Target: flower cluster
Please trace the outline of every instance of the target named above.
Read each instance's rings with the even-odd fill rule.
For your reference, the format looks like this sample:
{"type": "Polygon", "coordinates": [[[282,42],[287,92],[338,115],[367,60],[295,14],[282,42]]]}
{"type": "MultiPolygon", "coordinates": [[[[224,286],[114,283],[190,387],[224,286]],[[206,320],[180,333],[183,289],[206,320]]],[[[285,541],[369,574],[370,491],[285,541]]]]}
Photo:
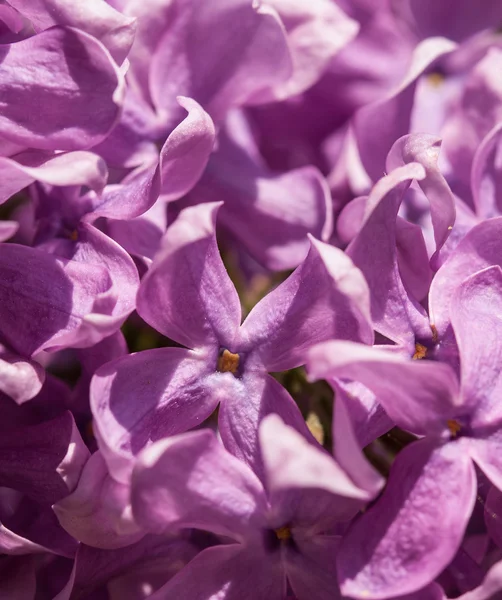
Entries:
{"type": "Polygon", "coordinates": [[[359,600],[494,600],[502,596],[502,4],[495,0],[0,0],[0,600],[359,600]]]}

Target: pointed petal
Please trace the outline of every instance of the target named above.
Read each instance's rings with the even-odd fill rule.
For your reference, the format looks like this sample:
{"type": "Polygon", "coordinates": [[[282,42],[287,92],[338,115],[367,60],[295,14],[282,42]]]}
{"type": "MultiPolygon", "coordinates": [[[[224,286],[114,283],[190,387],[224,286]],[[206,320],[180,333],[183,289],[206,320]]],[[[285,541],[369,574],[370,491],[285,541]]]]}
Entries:
{"type": "Polygon", "coordinates": [[[270,600],[281,600],[285,597],[286,583],[280,560],[267,555],[255,555],[236,544],[212,547],[205,549],[198,555],[167,584],[150,597],[151,600],[164,600],[168,598],[175,598],[179,600],[204,600],[220,598],[227,600],[255,600],[259,598],[270,600]]]}
{"type": "Polygon", "coordinates": [[[269,371],[282,371],[304,364],[306,349],[319,342],[334,338],[349,339],[371,343],[373,339],[372,325],[369,316],[369,295],[366,283],[361,273],[344,253],[338,249],[311,238],[311,248],[306,259],[291,276],[257,304],[246,319],[241,329],[241,335],[254,360],[259,361],[269,371]]]}
{"type": "MultiPolygon", "coordinates": [[[[206,356],[181,348],[162,348],[142,352],[109,362],[97,371],[91,383],[90,394],[91,409],[94,417],[95,433],[100,443],[100,448],[107,463],[111,474],[118,482],[127,483],[132,467],[133,459],[149,442],[193,428],[206,419],[217,406],[218,398],[210,384],[205,381],[205,376],[213,370],[208,366],[206,356]]],[[[218,357],[214,356],[215,364],[218,357]]]]}
{"type": "Polygon", "coordinates": [[[163,241],[163,247],[156,257],[149,271],[143,279],[138,293],[137,310],[147,322],[164,335],[190,348],[215,343],[232,351],[241,316],[239,298],[222,262],[216,242],[215,226],[218,204],[208,204],[202,206],[190,207],[182,211],[177,219],[168,229],[163,241]]]}
{"type": "Polygon", "coordinates": [[[307,365],[310,378],[314,380],[325,378],[342,377],[359,381],[372,390],[391,419],[399,426],[418,435],[435,434],[439,435],[446,430],[446,420],[455,418],[458,411],[458,382],[455,374],[449,365],[430,361],[412,361],[394,353],[350,342],[340,342],[334,341],[321,344],[310,350],[307,365]]]}
{"type": "Polygon", "coordinates": [[[265,479],[264,467],[259,444],[258,432],[260,423],[265,416],[271,413],[276,413],[284,422],[303,434],[305,438],[316,444],[306,425],[301,413],[297,405],[284,387],[268,374],[261,374],[251,373],[244,376],[238,381],[238,385],[233,388],[232,393],[227,393],[220,406],[218,421],[219,430],[223,443],[229,452],[248,464],[263,482],[265,479]]]}
{"type": "Polygon", "coordinates": [[[329,454],[320,447],[316,447],[296,430],[286,425],[278,415],[272,414],[264,418],[259,429],[260,446],[264,465],[267,487],[273,514],[278,526],[285,523],[327,529],[335,522],[348,520],[360,509],[362,505],[376,495],[383,484],[381,477],[378,486],[368,489],[360,488],[329,454]]]}
{"type": "Polygon", "coordinates": [[[179,435],[156,443],[143,451],[135,465],[132,481],[132,503],[134,516],[142,526],[156,532],[177,528],[195,527],[241,540],[260,536],[260,527],[265,524],[266,498],[261,484],[248,467],[225,450],[212,431],[206,429],[179,435]]]}
{"type": "Polygon", "coordinates": [[[498,266],[492,266],[476,273],[465,280],[457,289],[452,299],[450,310],[452,324],[459,349],[461,365],[461,386],[464,405],[471,410],[470,424],[473,428],[502,424],[502,411],[500,405],[500,397],[502,393],[502,376],[500,371],[499,350],[502,338],[502,269],[498,266]]]}
{"type": "Polygon", "coordinates": [[[374,186],[368,199],[364,224],[347,249],[347,253],[364,274],[371,292],[371,313],[375,329],[398,344],[414,350],[415,336],[423,339],[431,336],[427,315],[424,310],[405,288],[399,270],[396,243],[396,224],[397,214],[404,194],[413,180],[422,180],[425,176],[425,169],[417,163],[411,163],[396,169],[382,179],[374,186]]]}
{"type": "Polygon", "coordinates": [[[450,563],[460,545],[476,499],[476,480],[474,468],[468,455],[456,443],[436,448],[429,440],[421,440],[406,447],[398,456],[392,467],[390,478],[382,496],[370,509],[355,522],[344,538],[338,556],[338,571],[342,593],[353,598],[382,599],[414,592],[431,582],[450,563]]]}
{"type": "Polygon", "coordinates": [[[64,27],[54,27],[17,43],[5,45],[2,51],[4,55],[0,68],[0,73],[2,113],[0,117],[0,134],[11,141],[30,147],[59,150],[74,150],[91,147],[104,139],[118,118],[123,85],[123,78],[112,58],[102,44],[84,32],[64,27]],[[36,97],[36,110],[33,102],[36,97]],[[33,110],[26,109],[33,105],[33,110]]]}

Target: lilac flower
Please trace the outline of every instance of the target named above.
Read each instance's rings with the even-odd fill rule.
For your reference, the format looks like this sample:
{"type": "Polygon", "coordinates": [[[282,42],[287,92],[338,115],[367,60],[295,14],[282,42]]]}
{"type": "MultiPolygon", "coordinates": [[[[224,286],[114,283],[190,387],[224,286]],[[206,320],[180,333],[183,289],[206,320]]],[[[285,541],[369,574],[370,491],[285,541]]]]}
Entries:
{"type": "Polygon", "coordinates": [[[322,450],[311,446],[297,431],[285,425],[278,416],[265,417],[260,427],[260,445],[264,462],[266,489],[247,467],[226,452],[211,432],[201,431],[180,435],[153,445],[143,451],[133,474],[133,510],[140,523],[152,530],[191,527],[203,528],[232,539],[223,544],[203,551],[152,598],[173,596],[194,600],[224,593],[226,598],[285,598],[289,586],[299,600],[315,597],[321,599],[338,598],[334,560],[338,547],[338,536],[333,534],[337,523],[348,519],[378,492],[379,480],[374,474],[361,486],[356,486],[337,464],[322,450]]]}
{"type": "Polygon", "coordinates": [[[398,455],[382,498],[362,517],[357,521],[344,539],[339,561],[342,592],[357,598],[384,598],[397,593],[412,592],[432,581],[451,560],[457,550],[473,508],[476,495],[476,480],[473,459],[497,487],[502,489],[502,465],[499,460],[501,415],[498,402],[500,382],[499,353],[495,350],[501,324],[502,272],[499,266],[491,266],[470,276],[458,287],[451,300],[450,318],[459,349],[461,365],[460,387],[453,371],[448,365],[429,361],[408,361],[398,355],[345,342],[332,342],[310,351],[309,371],[313,377],[347,377],[361,382],[372,389],[394,423],[424,438],[410,445],[398,455]]]}
{"type": "Polygon", "coordinates": [[[302,365],[306,349],[316,342],[336,337],[371,342],[374,334],[367,316],[367,288],[361,274],[341,252],[313,239],[309,255],[292,276],[259,303],[240,327],[241,311],[237,294],[225,270],[217,249],[215,234],[216,204],[206,204],[185,210],[168,230],[162,249],[142,282],[138,296],[137,309],[140,315],[160,332],[188,348],[167,348],[147,351],[113,361],[98,371],[91,385],[91,402],[98,440],[113,477],[125,483],[132,466],[131,459],[150,441],[193,428],[209,416],[220,402],[219,421],[220,431],[226,447],[261,471],[256,443],[258,424],[267,413],[278,412],[287,424],[305,428],[300,412],[287,392],[266,372],[284,370],[302,365]]]}

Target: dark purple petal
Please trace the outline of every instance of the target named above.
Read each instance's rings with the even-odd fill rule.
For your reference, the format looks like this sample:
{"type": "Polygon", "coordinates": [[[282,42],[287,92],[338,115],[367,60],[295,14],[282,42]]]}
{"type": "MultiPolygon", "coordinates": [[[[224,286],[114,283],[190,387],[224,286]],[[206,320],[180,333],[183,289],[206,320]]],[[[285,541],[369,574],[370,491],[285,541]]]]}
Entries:
{"type": "Polygon", "coordinates": [[[0,338],[22,356],[29,356],[39,350],[65,344],[76,345],[79,338],[78,330],[99,303],[100,296],[109,294],[111,283],[108,273],[101,267],[90,264],[83,264],[58,258],[32,248],[11,244],[0,244],[0,280],[4,283],[0,289],[0,338]]]}
{"type": "Polygon", "coordinates": [[[459,597],[459,600],[496,600],[499,598],[502,591],[502,562],[499,561],[489,570],[481,586],[459,597]]]}
{"type": "Polygon", "coordinates": [[[353,598],[371,598],[375,600],[398,596],[416,591],[433,581],[452,559],[459,547],[476,499],[476,478],[472,462],[461,446],[454,444],[438,447],[426,440],[421,440],[405,448],[398,456],[392,467],[390,478],[381,499],[355,522],[344,538],[338,556],[338,571],[342,593],[353,598]]]}
{"type": "Polygon", "coordinates": [[[0,134],[9,140],[27,146],[45,149],[74,150],[91,147],[105,138],[119,116],[119,106],[122,94],[123,78],[105,48],[97,40],[81,31],[62,27],[54,27],[30,38],[16,43],[3,46],[0,50],[4,57],[0,66],[1,101],[3,108],[0,117],[0,134]]]}
{"type": "Polygon", "coordinates": [[[179,435],[156,443],[143,451],[135,465],[132,481],[132,503],[134,516],[141,525],[155,532],[177,528],[195,527],[231,537],[242,541],[260,537],[260,528],[265,525],[266,497],[261,484],[248,467],[227,452],[211,431],[207,429],[179,435]]]}
{"type": "Polygon", "coordinates": [[[190,348],[216,343],[232,351],[236,338],[241,316],[240,302],[236,291],[225,269],[216,243],[215,226],[218,203],[186,208],[168,229],[162,247],[148,273],[143,279],[138,293],[137,310],[147,322],[164,335],[190,348]]]}
{"type": "Polygon", "coordinates": [[[343,252],[338,249],[311,238],[311,246],[308,256],[291,276],[257,304],[246,319],[240,332],[245,346],[252,354],[252,360],[261,363],[269,371],[282,371],[304,364],[306,349],[319,342],[334,338],[347,339],[369,343],[373,342],[373,332],[369,312],[369,295],[367,285],[361,272],[343,252]]]}
{"type": "Polygon", "coordinates": [[[227,600],[255,600],[259,598],[270,600],[284,600],[286,592],[286,581],[281,562],[278,556],[255,554],[237,544],[219,546],[206,549],[198,555],[167,584],[150,597],[151,600],[164,600],[168,598],[175,598],[179,600],[204,600],[221,597],[227,600]]]}

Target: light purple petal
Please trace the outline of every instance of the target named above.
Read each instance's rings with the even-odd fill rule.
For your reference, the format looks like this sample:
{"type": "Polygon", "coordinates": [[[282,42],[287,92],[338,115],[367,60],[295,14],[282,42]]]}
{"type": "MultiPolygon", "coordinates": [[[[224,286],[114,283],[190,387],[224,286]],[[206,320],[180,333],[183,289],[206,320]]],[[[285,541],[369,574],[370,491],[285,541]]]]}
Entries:
{"type": "MultiPolygon", "coordinates": [[[[132,468],[132,460],[149,442],[193,428],[207,418],[216,407],[219,400],[213,385],[204,379],[213,369],[208,365],[207,356],[181,348],[160,348],[123,357],[109,363],[98,370],[91,383],[90,396],[96,435],[100,443],[100,448],[114,478],[126,484],[132,468]]],[[[216,353],[213,358],[216,365],[217,359],[216,353]]]]}
{"type": "Polygon", "coordinates": [[[39,392],[45,379],[45,371],[41,365],[36,362],[23,358],[0,347],[0,391],[11,397],[16,403],[21,404],[35,397],[39,392]]]}
{"type": "Polygon", "coordinates": [[[499,123],[488,133],[478,146],[473,158],[471,174],[471,188],[474,205],[476,209],[476,213],[482,218],[486,219],[500,215],[502,207],[500,204],[500,186],[502,183],[502,174],[500,168],[495,162],[494,157],[502,135],[502,123],[499,123]]]}
{"type": "Polygon", "coordinates": [[[176,598],[176,600],[205,600],[222,597],[226,600],[255,600],[259,598],[270,600],[284,600],[286,592],[286,581],[279,558],[267,555],[255,555],[247,551],[237,544],[210,547],[198,555],[167,584],[150,596],[150,600],[164,600],[168,598],[176,598]]]}
{"type": "Polygon", "coordinates": [[[347,249],[347,253],[364,274],[371,292],[371,313],[375,329],[380,333],[411,351],[415,345],[415,337],[423,338],[432,337],[426,312],[404,287],[398,265],[395,233],[397,214],[405,192],[413,180],[422,180],[426,175],[424,167],[416,163],[411,163],[396,169],[379,181],[374,187],[368,199],[363,227],[347,249]]]}
{"type": "Polygon", "coordinates": [[[494,218],[482,222],[470,230],[449,257],[437,272],[432,282],[429,297],[429,308],[431,323],[435,326],[439,340],[443,337],[450,324],[450,309],[453,295],[461,283],[468,277],[481,270],[493,265],[498,265],[502,267],[502,218],[494,218]]]}
{"type": "Polygon", "coordinates": [[[283,270],[296,267],[306,256],[309,246],[307,233],[326,241],[332,233],[332,202],[327,183],[318,170],[310,166],[290,170],[280,174],[270,172],[255,155],[259,153],[253,142],[244,144],[236,136],[236,113],[227,122],[228,127],[219,134],[218,148],[211,158],[199,183],[190,193],[190,201],[194,203],[224,200],[219,216],[220,222],[260,263],[273,270],[283,270]]]}
{"type": "Polygon", "coordinates": [[[180,0],[176,4],[177,11],[173,14],[150,62],[149,87],[153,103],[169,123],[179,111],[174,93],[192,98],[200,104],[216,122],[220,122],[230,108],[241,105],[249,100],[258,101],[261,91],[267,95],[261,100],[267,100],[271,97],[266,91],[269,87],[286,80],[291,72],[291,60],[284,30],[276,13],[266,5],[253,5],[245,0],[233,0],[223,3],[208,3],[201,0],[192,1],[180,0]],[[191,43],[195,38],[199,44],[191,43]]]}
{"type": "Polygon", "coordinates": [[[0,221],[0,242],[6,241],[15,234],[18,230],[20,226],[17,221],[0,221]]]}
{"type": "Polygon", "coordinates": [[[10,158],[0,156],[0,175],[1,179],[0,198],[0,203],[5,202],[14,194],[35,181],[39,181],[51,185],[60,186],[81,185],[86,186],[100,193],[104,187],[108,176],[108,171],[103,159],[93,153],[82,151],[63,153],[55,155],[47,152],[27,151],[10,158]]]}
{"type": "Polygon", "coordinates": [[[454,224],[456,214],[454,196],[439,168],[438,163],[441,142],[440,138],[434,136],[422,134],[412,134],[399,139],[393,146],[387,160],[387,168],[390,170],[411,162],[417,162],[425,168],[426,177],[418,180],[419,185],[430,203],[432,221],[437,254],[446,241],[454,224]]]}
{"type": "Polygon", "coordinates": [[[60,344],[75,345],[79,335],[78,331],[84,321],[92,312],[101,295],[109,293],[111,283],[108,273],[101,267],[90,264],[83,264],[54,257],[36,249],[12,244],[0,244],[0,278],[5,284],[0,289],[0,335],[3,341],[22,356],[29,356],[42,349],[56,347],[60,344]]]}
{"type": "Polygon", "coordinates": [[[220,406],[218,421],[220,435],[225,446],[229,451],[250,466],[263,482],[265,477],[258,436],[259,426],[263,418],[270,413],[277,413],[283,421],[301,433],[314,444],[316,443],[309,431],[298,407],[285,388],[269,375],[250,372],[239,379],[232,377],[235,383],[234,388],[225,390],[225,397],[220,406]]]}
{"type": "Polygon", "coordinates": [[[456,290],[450,306],[451,320],[460,353],[461,369],[461,384],[463,403],[471,409],[472,415],[470,422],[471,427],[502,425],[502,411],[500,405],[502,386],[498,348],[502,338],[502,269],[497,265],[478,272],[466,279],[456,290]]]}
{"type": "Polygon", "coordinates": [[[502,430],[498,428],[493,431],[488,430],[484,435],[478,430],[477,438],[473,438],[469,439],[469,444],[468,451],[470,455],[483,472],[498,489],[502,491],[502,430]]]}
{"type": "Polygon", "coordinates": [[[193,527],[232,537],[242,541],[260,536],[260,527],[265,526],[266,497],[261,484],[248,467],[225,450],[212,431],[206,429],[179,435],[156,443],[143,451],[135,465],[132,481],[132,503],[134,516],[141,525],[157,533],[167,529],[193,527]]]}
{"type": "Polygon", "coordinates": [[[372,390],[389,416],[398,426],[420,435],[433,434],[440,434],[446,430],[447,419],[454,419],[458,414],[459,393],[456,375],[449,365],[430,361],[412,361],[395,353],[350,342],[340,342],[334,341],[321,344],[310,350],[307,365],[310,379],[341,377],[359,381],[372,390]]]}
{"type": "Polygon", "coordinates": [[[274,99],[278,100],[299,94],[313,85],[320,77],[336,54],[355,37],[359,29],[357,21],[351,19],[335,4],[327,0],[317,0],[308,3],[302,3],[295,0],[269,0],[268,4],[277,11],[285,27],[293,63],[293,74],[285,84],[274,86],[274,99]]]}
{"type": "Polygon", "coordinates": [[[64,25],[74,27],[84,31],[100,41],[109,51],[114,60],[119,64],[123,62],[132,46],[135,30],[135,20],[122,14],[114,9],[104,0],[88,0],[83,4],[78,4],[70,0],[11,0],[10,4],[31,21],[36,31],[40,31],[56,25],[64,25]]]}
{"type": "Polygon", "coordinates": [[[366,171],[375,182],[384,175],[386,157],[394,142],[410,132],[411,115],[417,78],[440,57],[454,50],[456,46],[453,42],[440,38],[432,38],[422,42],[416,47],[408,72],[400,84],[385,98],[360,109],[355,117],[354,126],[361,159],[366,171]]]}
{"type": "Polygon", "coordinates": [[[352,598],[384,599],[413,592],[432,582],[453,558],[459,547],[476,499],[476,480],[474,468],[468,455],[455,443],[437,448],[428,440],[421,440],[405,448],[398,456],[392,467],[390,478],[382,496],[368,511],[355,522],[344,538],[338,557],[338,571],[342,593],[352,598]]]}
{"type": "Polygon", "coordinates": [[[374,337],[369,312],[369,294],[366,282],[361,272],[343,252],[338,249],[311,238],[311,247],[307,258],[287,280],[270,293],[255,306],[243,324],[241,334],[244,344],[252,354],[252,359],[260,362],[269,371],[282,371],[304,364],[306,349],[319,342],[334,338],[348,339],[371,343],[374,337]]]}
{"type": "Polygon", "coordinates": [[[190,207],[181,212],[178,218],[168,229],[163,241],[163,245],[147,274],[142,281],[138,294],[137,309],[142,318],[164,335],[190,348],[216,343],[232,351],[240,323],[241,313],[239,298],[222,262],[216,241],[215,226],[218,204],[208,204],[202,206],[190,207]]]}
{"type": "Polygon", "coordinates": [[[91,147],[104,139],[118,118],[122,92],[123,78],[107,51],[97,40],[81,31],[62,27],[54,27],[30,38],[16,43],[3,46],[3,60],[0,66],[1,102],[3,107],[0,119],[0,134],[9,140],[27,146],[45,149],[74,150],[91,147]]]}
{"type": "Polygon", "coordinates": [[[130,495],[130,487],[116,482],[109,476],[105,462],[98,450],[87,462],[77,486],[73,493],[67,496],[54,505],[53,509],[60,523],[68,533],[83,543],[94,547],[112,549],[133,544],[144,536],[144,531],[134,524],[131,516],[130,495]]]}
{"type": "Polygon", "coordinates": [[[178,95],[177,101],[189,114],[173,131],[168,137],[161,152],[161,166],[162,182],[161,193],[164,201],[173,201],[183,196],[193,187],[200,177],[206,165],[214,146],[216,132],[211,118],[195,100],[178,95]]]}
{"type": "Polygon", "coordinates": [[[384,483],[375,473],[374,480],[364,482],[370,485],[365,488],[359,487],[331,456],[320,447],[316,447],[293,428],[285,425],[279,416],[272,414],[264,418],[259,429],[260,446],[263,459],[267,487],[273,514],[278,526],[285,523],[321,528],[327,524],[350,519],[361,507],[366,502],[376,495],[384,483]]]}

